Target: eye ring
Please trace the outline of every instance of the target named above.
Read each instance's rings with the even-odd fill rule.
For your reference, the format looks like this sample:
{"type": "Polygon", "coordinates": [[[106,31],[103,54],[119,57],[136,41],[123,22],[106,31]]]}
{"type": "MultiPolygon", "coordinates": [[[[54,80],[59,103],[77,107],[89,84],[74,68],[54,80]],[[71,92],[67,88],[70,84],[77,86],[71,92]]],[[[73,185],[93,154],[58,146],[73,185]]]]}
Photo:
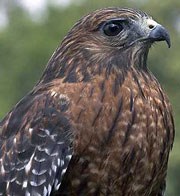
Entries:
{"type": "Polygon", "coordinates": [[[123,24],[118,21],[111,21],[109,22],[104,24],[103,29],[104,34],[108,36],[116,36],[122,31],[124,27],[123,28],[123,24]]]}

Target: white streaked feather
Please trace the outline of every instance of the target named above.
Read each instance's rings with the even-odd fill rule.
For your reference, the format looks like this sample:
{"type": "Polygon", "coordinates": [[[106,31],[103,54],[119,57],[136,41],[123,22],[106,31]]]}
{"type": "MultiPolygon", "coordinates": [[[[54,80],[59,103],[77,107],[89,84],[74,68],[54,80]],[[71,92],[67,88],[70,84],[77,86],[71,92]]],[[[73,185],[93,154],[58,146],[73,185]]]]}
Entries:
{"type": "Polygon", "coordinates": [[[64,141],[58,141],[57,144],[61,144],[60,145],[64,144],[64,141]]]}
{"type": "Polygon", "coordinates": [[[67,155],[66,158],[67,160],[71,160],[72,156],[73,155],[67,155]]]}
{"type": "Polygon", "coordinates": [[[56,179],[54,184],[55,190],[58,190],[61,184],[62,183],[58,181],[60,180],[56,179]]]}
{"type": "Polygon", "coordinates": [[[42,157],[41,158],[37,158],[37,155],[36,157],[35,155],[34,160],[38,162],[42,162],[46,161],[46,158],[42,157]]]}
{"type": "Polygon", "coordinates": [[[26,174],[28,174],[30,170],[32,165],[32,161],[34,157],[35,153],[35,151],[30,158],[30,159],[26,166],[25,165],[25,170],[26,174]]]}
{"type": "Polygon", "coordinates": [[[52,153],[50,148],[46,148],[44,149],[47,155],[52,156],[57,156],[58,154],[58,152],[54,152],[52,153]]]}
{"type": "Polygon", "coordinates": [[[1,166],[1,170],[0,170],[2,175],[5,174],[5,171],[3,163],[1,166]]]}
{"type": "Polygon", "coordinates": [[[13,141],[14,145],[16,145],[17,140],[16,136],[13,141]]]}
{"type": "Polygon", "coordinates": [[[23,188],[26,188],[28,183],[26,179],[23,183],[23,188]]]}
{"type": "Polygon", "coordinates": [[[25,196],[31,196],[29,192],[27,190],[25,193],[25,196]]]}
{"type": "Polygon", "coordinates": [[[10,184],[9,180],[6,185],[6,190],[10,189],[9,188],[9,182],[10,184]]]}
{"type": "Polygon", "coordinates": [[[52,168],[55,173],[57,170],[57,166],[56,165],[52,165],[52,168]]]}
{"type": "Polygon", "coordinates": [[[61,160],[61,164],[60,162],[61,166],[61,168],[64,164],[64,160],[61,160]]]}
{"type": "Polygon", "coordinates": [[[40,171],[35,170],[37,169],[32,169],[32,173],[35,175],[41,175],[45,173],[47,173],[45,172],[49,169],[47,167],[46,171],[45,169],[40,171]]]}
{"type": "Polygon", "coordinates": [[[53,91],[51,91],[51,96],[53,97],[57,96],[57,92],[53,91]]]}
{"type": "Polygon", "coordinates": [[[29,133],[31,136],[33,129],[33,128],[29,128],[29,133]]]}
{"type": "Polygon", "coordinates": [[[50,183],[48,186],[48,194],[50,194],[52,189],[52,185],[50,183]]]}
{"type": "Polygon", "coordinates": [[[59,185],[58,183],[55,187],[55,190],[58,190],[61,184],[60,182],[59,185]]]}
{"type": "Polygon", "coordinates": [[[47,135],[50,135],[50,131],[47,129],[44,130],[47,135]]]}
{"type": "Polygon", "coordinates": [[[48,191],[46,187],[44,187],[43,194],[45,196],[47,195],[48,191]]]}
{"type": "Polygon", "coordinates": [[[37,146],[38,151],[42,151],[40,152],[45,151],[45,148],[41,146],[37,146]]]}
{"type": "Polygon", "coordinates": [[[60,165],[61,161],[61,159],[59,157],[57,161],[58,167],[60,165]]]}
{"type": "Polygon", "coordinates": [[[26,166],[22,164],[21,167],[19,165],[18,168],[15,169],[18,171],[20,171],[24,169],[25,167],[26,166]]]}
{"type": "Polygon", "coordinates": [[[30,184],[35,187],[40,186],[46,182],[46,179],[38,179],[38,182],[34,181],[36,180],[32,180],[31,179],[30,184]]]}
{"type": "Polygon", "coordinates": [[[63,176],[66,172],[67,168],[66,168],[62,170],[61,176],[63,176]]]}

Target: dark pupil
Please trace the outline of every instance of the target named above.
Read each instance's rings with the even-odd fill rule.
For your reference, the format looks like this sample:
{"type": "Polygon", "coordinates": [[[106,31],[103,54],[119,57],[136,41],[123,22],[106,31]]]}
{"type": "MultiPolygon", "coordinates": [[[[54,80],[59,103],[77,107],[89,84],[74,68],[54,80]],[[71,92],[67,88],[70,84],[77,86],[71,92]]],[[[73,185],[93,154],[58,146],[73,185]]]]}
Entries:
{"type": "Polygon", "coordinates": [[[106,24],[104,28],[104,33],[108,36],[115,36],[119,34],[120,32],[120,30],[121,32],[123,28],[121,24],[117,24],[111,23],[110,24],[106,24]]]}

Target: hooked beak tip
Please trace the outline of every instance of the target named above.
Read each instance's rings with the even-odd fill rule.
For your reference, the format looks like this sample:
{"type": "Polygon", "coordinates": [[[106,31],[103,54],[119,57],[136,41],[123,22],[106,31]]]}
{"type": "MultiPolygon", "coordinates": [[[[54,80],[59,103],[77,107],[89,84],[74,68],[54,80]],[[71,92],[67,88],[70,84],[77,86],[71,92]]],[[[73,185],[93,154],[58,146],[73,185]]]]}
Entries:
{"type": "Polygon", "coordinates": [[[158,24],[154,29],[153,28],[148,37],[148,38],[154,42],[157,41],[166,41],[166,42],[168,46],[169,49],[171,47],[171,43],[169,34],[167,30],[162,26],[158,24]]]}

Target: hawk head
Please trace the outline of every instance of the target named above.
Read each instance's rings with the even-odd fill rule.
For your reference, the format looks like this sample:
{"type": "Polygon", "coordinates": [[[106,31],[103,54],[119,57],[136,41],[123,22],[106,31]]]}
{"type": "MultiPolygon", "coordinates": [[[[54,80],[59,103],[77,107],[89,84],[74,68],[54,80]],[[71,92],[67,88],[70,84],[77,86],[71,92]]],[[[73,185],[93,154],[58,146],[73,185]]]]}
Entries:
{"type": "Polygon", "coordinates": [[[170,38],[166,29],[155,21],[145,13],[138,10],[126,8],[107,8],[105,9],[97,10],[78,21],[70,31],[52,57],[42,78],[42,81],[48,81],[55,78],[63,78],[65,82],[88,81],[92,75],[102,72],[104,67],[106,70],[123,69],[132,66],[146,68],[146,62],[149,49],[152,44],[157,41],[166,41],[168,46],[170,47],[170,38]]]}

